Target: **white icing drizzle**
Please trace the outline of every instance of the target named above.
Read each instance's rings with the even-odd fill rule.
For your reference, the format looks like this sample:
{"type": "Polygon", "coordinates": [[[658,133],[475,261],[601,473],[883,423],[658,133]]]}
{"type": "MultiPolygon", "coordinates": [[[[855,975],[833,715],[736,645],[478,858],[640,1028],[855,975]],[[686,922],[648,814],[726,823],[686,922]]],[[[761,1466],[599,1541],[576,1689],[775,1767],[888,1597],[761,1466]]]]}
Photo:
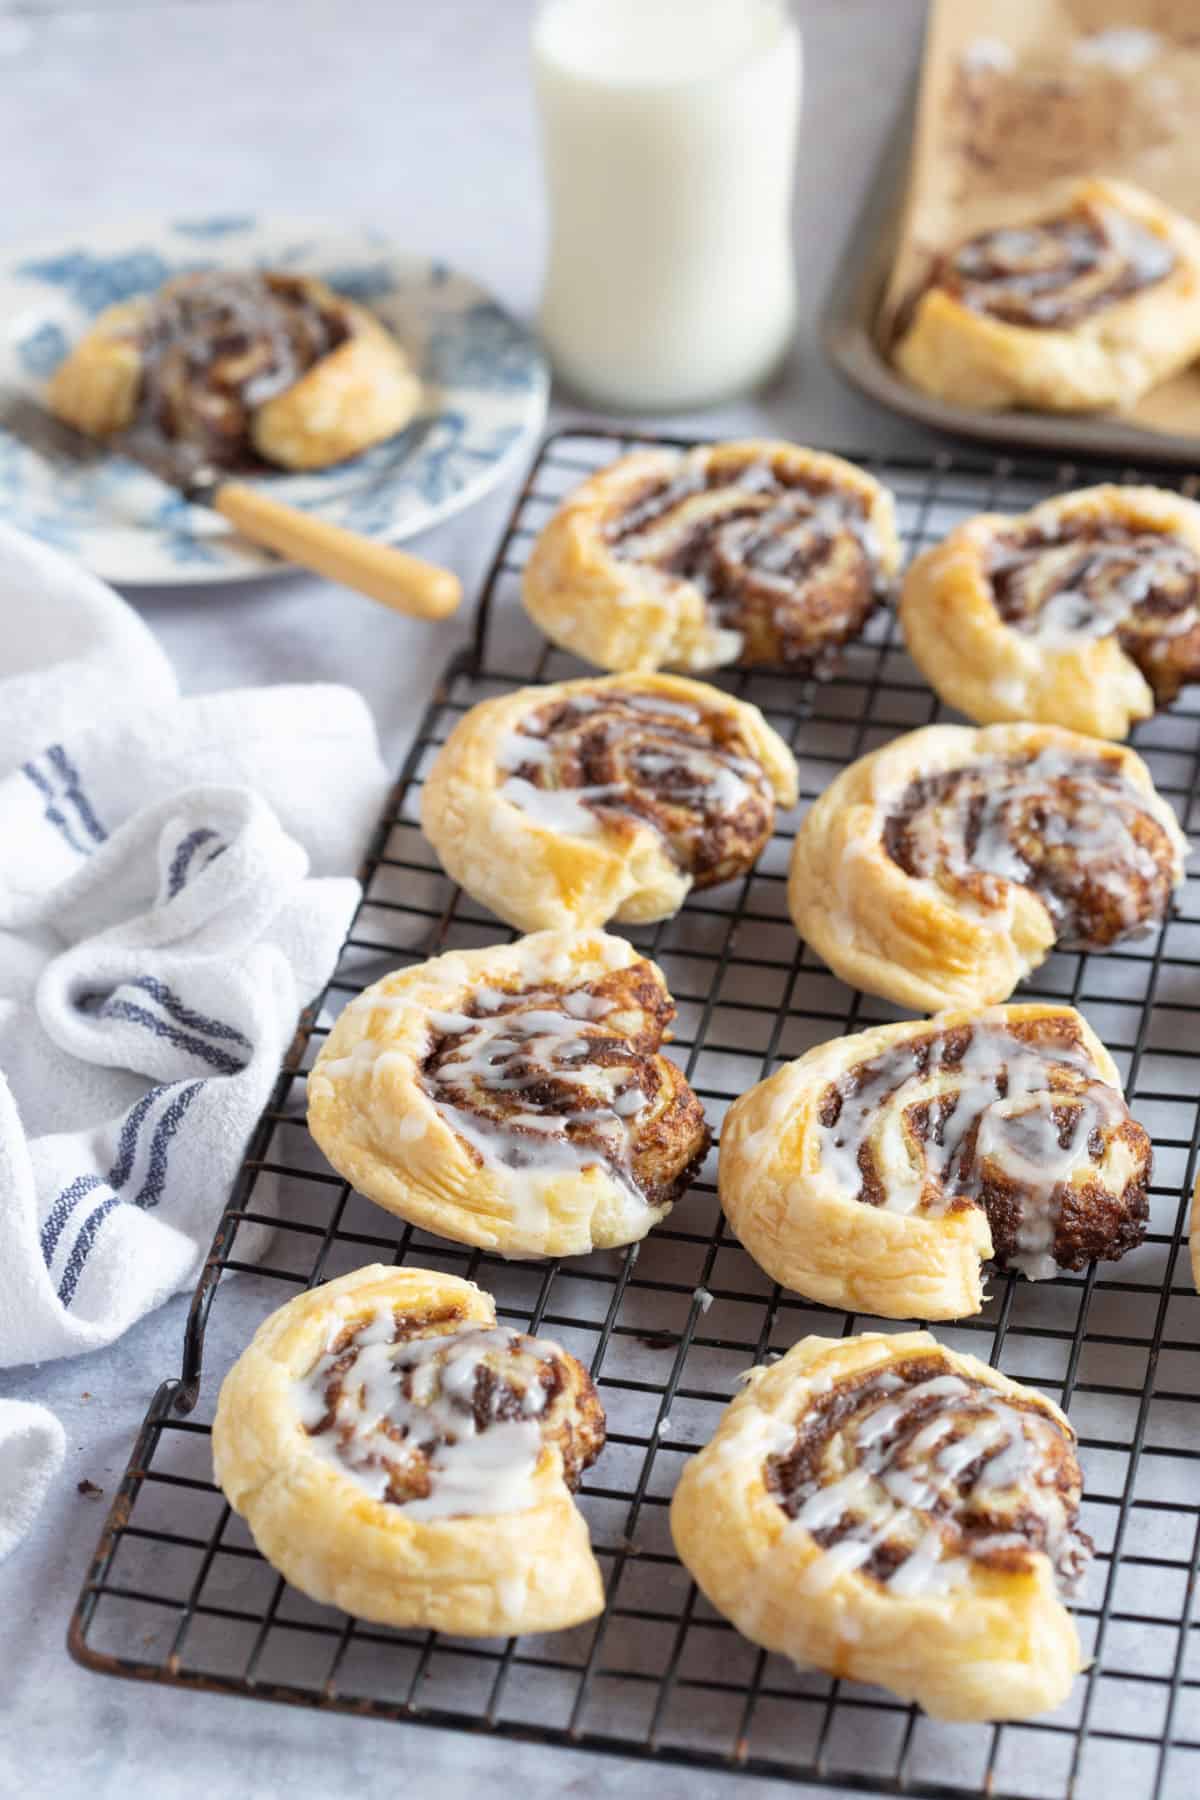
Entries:
{"type": "Polygon", "coordinates": [[[608,1064],[590,1060],[596,1046],[625,1048],[622,1038],[596,1029],[614,1003],[580,989],[559,993],[533,989],[505,1012],[490,1012],[479,1018],[462,1013],[431,1012],[428,1019],[434,1033],[461,1040],[426,1073],[425,1082],[441,1116],[475,1149],[488,1167],[552,1174],[604,1167],[637,1206],[649,1206],[631,1171],[632,1131],[648,1102],[637,1078],[638,1056],[633,1052],[608,1064]],[[566,1110],[538,1098],[545,1083],[579,1090],[579,1108],[566,1110]],[[531,1104],[514,1113],[490,1115],[487,1097],[529,1094],[531,1104]],[[572,1124],[586,1128],[586,1135],[569,1135],[572,1124]]]}
{"type": "MultiPolygon", "coordinates": [[[[779,599],[775,622],[781,633],[787,630],[787,611],[839,569],[845,571],[844,546],[848,538],[866,567],[871,595],[881,597],[889,586],[881,566],[881,547],[864,498],[854,490],[825,484],[820,477],[789,483],[766,458],[714,469],[711,451],[701,450],[682,455],[673,476],[661,487],[614,514],[607,531],[613,556],[676,572],[681,552],[686,555],[686,576],[709,602],[712,622],[728,627],[740,626],[738,589],[747,587],[779,599]]],[[[850,628],[861,626],[861,603],[849,598],[844,613],[857,613],[850,628]]],[[[849,620],[832,620],[835,638],[849,620]]]]}
{"type": "MultiPolygon", "coordinates": [[[[932,778],[931,785],[944,784],[944,792],[920,802],[902,821],[913,876],[934,879],[943,872],[959,882],[973,870],[1034,890],[1048,910],[1061,944],[1074,947],[1098,947],[1153,928],[1162,916],[1138,890],[1135,877],[1154,885],[1161,873],[1153,852],[1134,835],[1131,821],[1138,815],[1157,824],[1147,804],[1147,797],[1112,764],[1082,760],[1056,748],[1045,748],[1033,757],[994,756],[932,778]],[[1069,851],[1080,882],[1105,889],[1117,927],[1099,940],[1089,940],[1069,894],[1043,877],[1058,851],[1069,851]],[[1017,836],[1026,817],[1035,820],[1042,848],[1036,867],[1024,854],[1017,836]],[[1056,804],[1055,782],[1069,783],[1056,804]]],[[[988,897],[1002,908],[1004,895],[1000,892],[988,897]]],[[[1164,826],[1157,827],[1175,855],[1164,826]]]]}
{"type": "Polygon", "coordinates": [[[1130,622],[1149,601],[1156,601],[1153,612],[1136,624],[1156,641],[1180,636],[1194,629],[1199,619],[1200,559],[1185,542],[1164,532],[1122,530],[1115,526],[1071,531],[1069,520],[1058,537],[1053,526],[1031,540],[999,538],[988,564],[989,577],[998,590],[999,609],[1008,624],[1044,650],[1066,650],[1109,635],[1130,622]]]}
{"type": "MultiPolygon", "coordinates": [[[[846,1572],[862,1569],[882,1547],[903,1555],[883,1579],[889,1593],[905,1598],[947,1592],[968,1581],[974,1560],[1000,1548],[1045,1549],[1062,1587],[1076,1578],[1089,1549],[1074,1527],[1073,1507],[1043,1475],[1058,1425],[1048,1414],[1014,1406],[1001,1392],[945,1372],[902,1385],[893,1372],[883,1370],[857,1391],[853,1413],[836,1427],[818,1455],[818,1465],[793,1492],[773,1490],[797,1529],[813,1534],[837,1532],[804,1574],[809,1592],[827,1588],[846,1572]],[[1034,1515],[1039,1529],[1033,1539],[1004,1528],[1004,1518],[1034,1515]],[[848,1471],[824,1482],[821,1465],[848,1471]],[[986,1525],[992,1517],[1001,1521],[992,1531],[986,1525]]],[[[770,1487],[772,1464],[787,1452],[774,1451],[767,1462],[770,1487]]]]}
{"type": "Polygon", "coordinates": [[[412,1520],[518,1512],[534,1504],[533,1476],[543,1447],[540,1424],[549,1396],[532,1367],[525,1367],[519,1418],[477,1421],[474,1402],[478,1375],[490,1357],[520,1355],[532,1363],[554,1360],[554,1350],[507,1328],[460,1327],[437,1335],[394,1340],[395,1318],[383,1305],[343,1350],[330,1347],[292,1388],[293,1403],[313,1453],[337,1467],[375,1500],[384,1500],[394,1476],[427,1468],[429,1494],[393,1502],[412,1520]],[[326,1395],[337,1366],[349,1352],[354,1361],[341,1375],[331,1422],[320,1429],[329,1409],[326,1395]]]}
{"type": "Polygon", "coordinates": [[[658,834],[685,867],[688,853],[687,843],[675,843],[674,827],[680,811],[693,815],[697,832],[711,831],[714,820],[734,817],[752,802],[769,818],[773,800],[761,763],[721,743],[712,727],[700,736],[705,717],[697,707],[653,694],[620,690],[601,695],[570,695],[563,711],[547,720],[544,704],[536,707],[502,737],[497,753],[501,797],[546,831],[594,840],[619,821],[633,820],[658,834]],[[618,779],[587,785],[560,785],[555,769],[556,754],[570,755],[573,729],[581,718],[587,721],[588,749],[615,762],[618,779]],[[660,822],[653,809],[656,803],[667,810],[667,819],[660,822]],[[535,770],[537,780],[517,771],[535,770]]]}
{"type": "Polygon", "coordinates": [[[963,1048],[963,1032],[933,1033],[917,1059],[918,1038],[898,1045],[848,1072],[835,1083],[841,1106],[834,1124],[818,1126],[821,1167],[845,1193],[863,1194],[862,1150],[868,1146],[883,1189],[882,1208],[897,1213],[941,1217],[956,1200],[977,1199],[987,1178],[1015,1184],[1021,1192],[1016,1251],[1006,1259],[1033,1280],[1058,1273],[1052,1253],[1065,1190],[1081,1170],[1096,1167],[1091,1148],[1092,1132],[1102,1133],[1101,1157],[1110,1132],[1129,1117],[1121,1094],[1099,1079],[1091,1059],[1079,1044],[1040,1045],[1022,1040],[1004,1027],[1001,1011],[975,1021],[963,1048]],[[919,1142],[909,1120],[913,1108],[929,1106],[927,1135],[919,1142]]]}

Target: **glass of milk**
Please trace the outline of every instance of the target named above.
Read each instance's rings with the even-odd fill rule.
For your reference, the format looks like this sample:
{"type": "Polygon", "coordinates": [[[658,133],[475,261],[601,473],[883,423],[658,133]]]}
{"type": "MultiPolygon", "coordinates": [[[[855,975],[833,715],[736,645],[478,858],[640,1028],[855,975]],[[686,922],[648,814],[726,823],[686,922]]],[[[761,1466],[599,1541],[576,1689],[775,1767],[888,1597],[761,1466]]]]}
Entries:
{"type": "Polygon", "coordinates": [[[800,95],[801,41],[785,0],[542,0],[533,28],[533,56],[550,214],[550,245],[540,322],[543,337],[558,373],[583,396],[602,405],[638,411],[676,411],[712,404],[742,393],[769,375],[791,342],[795,319],[795,274],[790,233],[790,209],[800,95]]]}

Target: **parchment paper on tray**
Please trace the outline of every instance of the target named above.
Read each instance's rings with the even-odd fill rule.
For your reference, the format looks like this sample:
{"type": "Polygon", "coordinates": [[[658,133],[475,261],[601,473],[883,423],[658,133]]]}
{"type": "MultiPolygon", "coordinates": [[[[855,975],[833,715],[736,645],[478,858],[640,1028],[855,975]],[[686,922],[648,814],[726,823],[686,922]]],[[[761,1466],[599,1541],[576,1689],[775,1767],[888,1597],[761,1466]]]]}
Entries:
{"type": "MultiPolygon", "coordinates": [[[[1200,0],[988,0],[933,0],[899,247],[877,322],[878,342],[888,355],[901,311],[924,284],[937,253],[979,232],[1053,215],[1068,183],[1090,175],[1129,179],[1183,213],[1200,221],[1200,0]]],[[[1168,434],[1200,434],[1200,364],[1146,394],[1127,417],[1141,427],[1168,434]]]]}

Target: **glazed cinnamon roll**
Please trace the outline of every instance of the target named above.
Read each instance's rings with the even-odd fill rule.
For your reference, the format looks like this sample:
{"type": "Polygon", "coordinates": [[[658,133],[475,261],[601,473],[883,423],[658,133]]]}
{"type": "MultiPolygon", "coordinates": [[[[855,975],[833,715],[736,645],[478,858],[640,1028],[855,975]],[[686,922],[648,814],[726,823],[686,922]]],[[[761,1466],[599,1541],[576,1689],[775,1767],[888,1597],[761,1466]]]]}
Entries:
{"type": "Polygon", "coordinates": [[[757,1367],[723,1416],[713,1440],[686,1466],[670,1507],[676,1550],[710,1603],[754,1643],[841,1677],[881,1685],[935,1717],[954,1720],[1022,1719],[1062,1704],[1082,1663],[1078,1637],[1065,1604],[1089,1563],[1093,1546],[1078,1525],[1082,1483],[1071,1423],[1049,1399],[921,1332],[801,1341],[774,1367],[757,1367]]]}
{"type": "Polygon", "coordinates": [[[777,441],[753,440],[700,447],[685,453],[658,450],[634,452],[590,478],[571,494],[537,538],[525,569],[525,608],[551,640],[600,667],[621,671],[667,667],[698,671],[732,663],[820,667],[836,647],[857,636],[890,584],[900,561],[891,494],[872,478],[843,459],[777,441]]]}
{"type": "Polygon", "coordinates": [[[795,804],[798,777],[791,753],[756,708],[707,685],[672,676],[627,675],[528,688],[481,703],[462,719],[435,760],[422,794],[422,827],[451,877],[507,922],[523,930],[600,926],[612,918],[635,923],[665,918],[678,910],[690,890],[716,885],[749,871],[772,833],[776,803],[795,804]]]}
{"type": "Polygon", "coordinates": [[[1200,350],[1200,231],[1189,221],[1130,184],[1089,179],[1074,186],[1060,211],[1048,218],[981,233],[940,258],[893,351],[896,365],[916,385],[940,399],[969,408],[1019,406],[1053,410],[1082,410],[1129,406],[1157,382],[1187,366],[1200,350]]]}
{"type": "Polygon", "coordinates": [[[95,436],[110,437],[129,432],[172,447],[182,466],[252,467],[256,459],[290,469],[316,469],[343,460],[388,437],[409,421],[419,398],[419,385],[400,346],[375,316],[313,278],[282,273],[215,271],[177,277],[156,293],[109,307],[56,371],[48,391],[48,403],[62,418],[95,436]]]}
{"type": "Polygon", "coordinates": [[[1155,488],[1102,486],[1048,500],[1024,516],[980,515],[957,527],[943,543],[919,556],[906,574],[898,611],[912,657],[941,698],[980,723],[1025,719],[1058,724],[1096,736],[1123,739],[1136,721],[1173,702],[1183,685],[1200,679],[1200,504],[1155,488]]]}
{"type": "Polygon", "coordinates": [[[1132,751],[1049,726],[1012,724],[983,729],[935,725],[897,739],[842,771],[805,817],[793,847],[788,899],[797,929],[837,974],[855,986],[919,1010],[1000,1002],[1056,945],[1098,951],[1161,926],[1182,876],[1188,844],[1141,760],[1132,751]]]}
{"type": "Polygon", "coordinates": [[[298,1296],[264,1322],[223,1383],[212,1430],[216,1478],[233,1508],[246,1519],[260,1552],[290,1581],[313,1599],[390,1626],[423,1626],[466,1636],[497,1636],[565,1628],[600,1612],[604,1593],[586,1527],[570,1496],[604,1444],[605,1418],[592,1382],[577,1360],[556,1344],[496,1325],[493,1299],[467,1280],[430,1271],[374,1265],[298,1296]]]}
{"type": "Polygon", "coordinates": [[[708,1151],[710,1137],[702,1107],[678,1067],[659,1053],[675,1013],[662,974],[626,941],[598,933],[543,932],[504,946],[448,954],[380,980],[343,1011],[308,1078],[308,1119],[312,1134],[335,1168],[376,1203],[420,1228],[512,1257],[565,1256],[641,1239],[686,1190],[708,1151]]]}
{"type": "Polygon", "coordinates": [[[1012,1005],[881,1026],[816,1047],[738,1098],[722,1126],[719,1181],[722,1206],[738,1239],[773,1279],[816,1301],[872,1316],[932,1319],[960,1318],[982,1309],[981,1265],[990,1259],[1036,1280],[1120,1257],[1143,1241],[1153,1158],[1149,1137],[1127,1111],[1115,1065],[1081,1015],[1066,1006],[1012,1005]]]}

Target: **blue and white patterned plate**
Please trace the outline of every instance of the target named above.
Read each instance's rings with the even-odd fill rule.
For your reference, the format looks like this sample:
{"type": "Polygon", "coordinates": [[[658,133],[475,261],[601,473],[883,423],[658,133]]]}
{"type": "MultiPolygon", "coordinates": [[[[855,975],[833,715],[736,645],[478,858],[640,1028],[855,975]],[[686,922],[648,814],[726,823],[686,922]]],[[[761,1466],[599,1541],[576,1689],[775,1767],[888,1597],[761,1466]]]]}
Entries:
{"type": "MultiPolygon", "coordinates": [[[[374,229],[315,219],[231,215],[192,219],[140,220],[78,236],[0,252],[0,387],[41,395],[45,381],[67,350],[103,309],[190,269],[272,267],[312,274],[375,310],[403,342],[423,380],[422,411],[404,431],[349,463],[319,474],[259,477],[279,497],[372,537],[397,542],[472,503],[493,485],[544,419],[548,381],[545,363],[531,334],[477,284],[443,264],[405,254],[374,229]]],[[[216,514],[189,505],[147,473],[118,456],[86,470],[53,468],[16,438],[0,430],[0,517],[63,549],[113,582],[176,584],[233,580],[286,567],[233,534],[216,514]]]]}

